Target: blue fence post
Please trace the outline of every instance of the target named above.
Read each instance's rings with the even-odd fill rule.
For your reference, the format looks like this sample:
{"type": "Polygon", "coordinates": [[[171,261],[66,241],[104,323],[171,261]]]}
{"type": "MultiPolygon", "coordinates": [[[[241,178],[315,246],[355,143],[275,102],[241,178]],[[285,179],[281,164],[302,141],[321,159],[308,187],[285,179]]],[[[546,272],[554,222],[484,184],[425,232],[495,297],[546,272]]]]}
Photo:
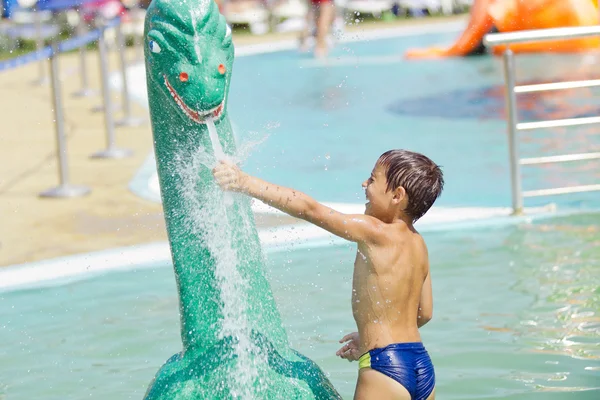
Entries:
{"type": "Polygon", "coordinates": [[[89,193],[90,189],[84,186],[77,186],[69,183],[68,164],[67,158],[66,139],[64,129],[64,121],[60,82],[59,79],[59,71],[58,58],[59,52],[57,44],[53,44],[50,59],[50,73],[55,126],[57,154],[59,175],[59,185],[40,193],[41,197],[61,198],[70,197],[77,197],[85,195],[89,193]]]}
{"type": "Polygon", "coordinates": [[[112,113],[112,103],[109,84],[108,60],[107,49],[105,38],[105,33],[106,25],[103,25],[100,29],[100,36],[98,40],[98,46],[100,66],[102,92],[105,123],[107,146],[105,150],[98,151],[92,155],[92,158],[124,158],[128,157],[132,154],[132,150],[117,148],[115,144],[114,125],[112,113]]]}

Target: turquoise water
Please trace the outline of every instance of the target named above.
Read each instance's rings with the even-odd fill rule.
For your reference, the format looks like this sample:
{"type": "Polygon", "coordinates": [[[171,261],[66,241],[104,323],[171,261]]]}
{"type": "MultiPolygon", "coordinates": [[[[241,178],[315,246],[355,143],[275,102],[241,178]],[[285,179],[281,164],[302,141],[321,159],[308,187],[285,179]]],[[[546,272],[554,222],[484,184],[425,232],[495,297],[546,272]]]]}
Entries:
{"type": "MultiPolygon", "coordinates": [[[[503,77],[500,59],[487,57],[405,62],[401,56],[407,48],[450,42],[455,33],[431,34],[340,44],[333,53],[331,65],[318,65],[308,57],[289,51],[238,58],[234,67],[229,105],[231,118],[239,126],[242,139],[270,136],[255,148],[246,165],[249,170],[265,178],[306,191],[323,201],[362,202],[364,196],[360,184],[369,174],[377,157],[388,148],[405,148],[423,152],[444,167],[448,185],[438,204],[450,206],[506,206],[510,204],[510,183],[504,107],[503,77]]],[[[600,89],[578,90],[521,96],[521,121],[600,115],[600,89]]],[[[596,63],[581,55],[517,56],[518,81],[527,83],[598,78],[596,63]]],[[[521,132],[523,157],[575,152],[600,151],[600,136],[597,124],[583,127],[521,132]]],[[[600,182],[600,162],[590,161],[524,169],[524,190],[600,182]]],[[[598,193],[528,199],[525,204],[532,206],[553,202],[570,207],[598,206],[598,193]]]]}
{"type": "MultiPolygon", "coordinates": [[[[600,214],[585,214],[579,216],[495,229],[429,233],[425,235],[430,248],[434,294],[434,320],[422,329],[423,339],[436,366],[438,398],[446,400],[486,399],[553,400],[573,399],[586,400],[599,399],[600,392],[600,214]]],[[[55,287],[0,294],[0,399],[140,399],[159,365],[181,348],[175,283],[171,265],[157,265],[55,287]]],[[[349,304],[354,246],[337,246],[269,253],[268,276],[293,347],[318,363],[345,398],[352,399],[358,364],[335,358],[339,338],[354,328],[349,304]]]]}

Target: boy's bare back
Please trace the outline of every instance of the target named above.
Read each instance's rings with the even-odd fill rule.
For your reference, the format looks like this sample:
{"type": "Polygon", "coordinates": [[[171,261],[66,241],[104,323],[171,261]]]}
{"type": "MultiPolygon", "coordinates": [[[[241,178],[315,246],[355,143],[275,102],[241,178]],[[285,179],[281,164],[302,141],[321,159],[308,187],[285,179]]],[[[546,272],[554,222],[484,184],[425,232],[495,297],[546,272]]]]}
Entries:
{"type": "Polygon", "coordinates": [[[417,231],[403,223],[396,222],[385,226],[387,240],[379,245],[359,243],[354,266],[352,297],[352,309],[359,333],[360,341],[359,350],[361,354],[371,349],[384,347],[392,343],[413,342],[421,341],[417,323],[423,285],[429,272],[427,249],[424,240],[417,231]]]}

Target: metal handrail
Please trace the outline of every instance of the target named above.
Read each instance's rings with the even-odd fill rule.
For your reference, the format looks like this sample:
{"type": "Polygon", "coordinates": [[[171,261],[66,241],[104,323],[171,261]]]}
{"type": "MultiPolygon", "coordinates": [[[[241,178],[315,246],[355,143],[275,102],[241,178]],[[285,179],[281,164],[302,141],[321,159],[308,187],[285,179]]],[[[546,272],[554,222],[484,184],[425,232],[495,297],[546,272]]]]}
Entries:
{"type": "Polygon", "coordinates": [[[508,46],[503,54],[503,65],[505,80],[509,151],[513,214],[523,214],[523,197],[543,196],[594,191],[600,191],[600,184],[585,185],[557,188],[553,188],[523,191],[522,186],[520,166],[525,165],[530,165],[600,159],[600,153],[588,153],[529,158],[519,158],[518,140],[517,132],[525,130],[582,125],[600,123],[600,117],[586,117],[526,122],[519,123],[517,109],[517,94],[524,93],[600,86],[600,79],[579,81],[561,82],[516,86],[514,53],[510,48],[510,44],[554,40],[565,40],[595,36],[600,36],[600,26],[585,26],[587,27],[559,28],[489,34],[485,36],[483,41],[486,46],[493,47],[504,45],[508,46]]]}
{"type": "Polygon", "coordinates": [[[561,119],[541,121],[520,123],[517,124],[517,130],[528,130],[546,128],[562,127],[582,125],[597,123],[600,123],[600,116],[598,117],[582,117],[565,119],[561,119]]]}
{"type": "Polygon", "coordinates": [[[594,153],[589,153],[571,154],[540,157],[526,158],[520,159],[520,165],[532,165],[562,162],[580,161],[585,160],[600,159],[600,152],[596,152],[594,153]]]}
{"type": "Polygon", "coordinates": [[[500,45],[512,44],[516,43],[535,42],[554,40],[568,40],[572,39],[596,36],[600,36],[600,26],[585,26],[581,27],[573,27],[557,28],[530,30],[502,33],[489,34],[485,36],[483,41],[486,46],[494,47],[500,45]]]}
{"type": "Polygon", "coordinates": [[[516,86],[514,89],[516,93],[527,93],[544,91],[559,90],[578,88],[582,88],[600,86],[600,78],[595,80],[571,81],[539,84],[525,85],[516,86]]]}

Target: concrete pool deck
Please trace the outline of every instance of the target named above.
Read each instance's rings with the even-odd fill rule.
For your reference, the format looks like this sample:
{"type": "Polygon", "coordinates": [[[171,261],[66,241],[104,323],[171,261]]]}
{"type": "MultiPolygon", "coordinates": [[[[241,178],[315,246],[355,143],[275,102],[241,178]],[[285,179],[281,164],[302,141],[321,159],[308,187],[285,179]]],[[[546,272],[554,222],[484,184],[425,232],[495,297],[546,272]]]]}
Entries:
{"type": "MultiPolygon", "coordinates": [[[[60,59],[60,65],[70,178],[70,183],[88,186],[92,191],[87,196],[67,199],[40,198],[39,193],[58,184],[57,161],[50,86],[31,84],[39,75],[37,62],[0,73],[0,108],[2,112],[2,129],[0,136],[0,267],[70,255],[167,240],[161,205],[138,197],[129,188],[129,183],[152,150],[152,138],[149,124],[138,127],[119,127],[115,129],[117,146],[133,150],[133,156],[125,159],[107,160],[90,159],[91,154],[106,147],[103,114],[92,110],[101,103],[101,97],[73,97],[72,93],[79,89],[78,54],[63,54],[60,59]]],[[[420,26],[452,21],[460,22],[466,20],[464,16],[444,18],[432,18],[385,23],[381,22],[348,27],[346,31],[358,34],[365,30],[396,28],[400,26],[420,26]]],[[[236,46],[295,39],[295,34],[270,34],[265,36],[233,35],[236,46]]],[[[96,53],[90,53],[88,58],[89,82],[92,89],[99,89],[99,77],[96,53]]],[[[289,217],[266,213],[257,218],[257,225],[264,227],[290,222],[289,217]]],[[[134,116],[148,118],[147,109],[132,102],[134,116]]],[[[118,66],[116,54],[111,54],[111,71],[117,71],[118,66]]],[[[120,93],[113,91],[113,99],[118,105],[120,93]]],[[[128,59],[134,59],[133,49],[129,49],[128,59]]],[[[115,112],[115,119],[119,118],[121,113],[115,112]]]]}

